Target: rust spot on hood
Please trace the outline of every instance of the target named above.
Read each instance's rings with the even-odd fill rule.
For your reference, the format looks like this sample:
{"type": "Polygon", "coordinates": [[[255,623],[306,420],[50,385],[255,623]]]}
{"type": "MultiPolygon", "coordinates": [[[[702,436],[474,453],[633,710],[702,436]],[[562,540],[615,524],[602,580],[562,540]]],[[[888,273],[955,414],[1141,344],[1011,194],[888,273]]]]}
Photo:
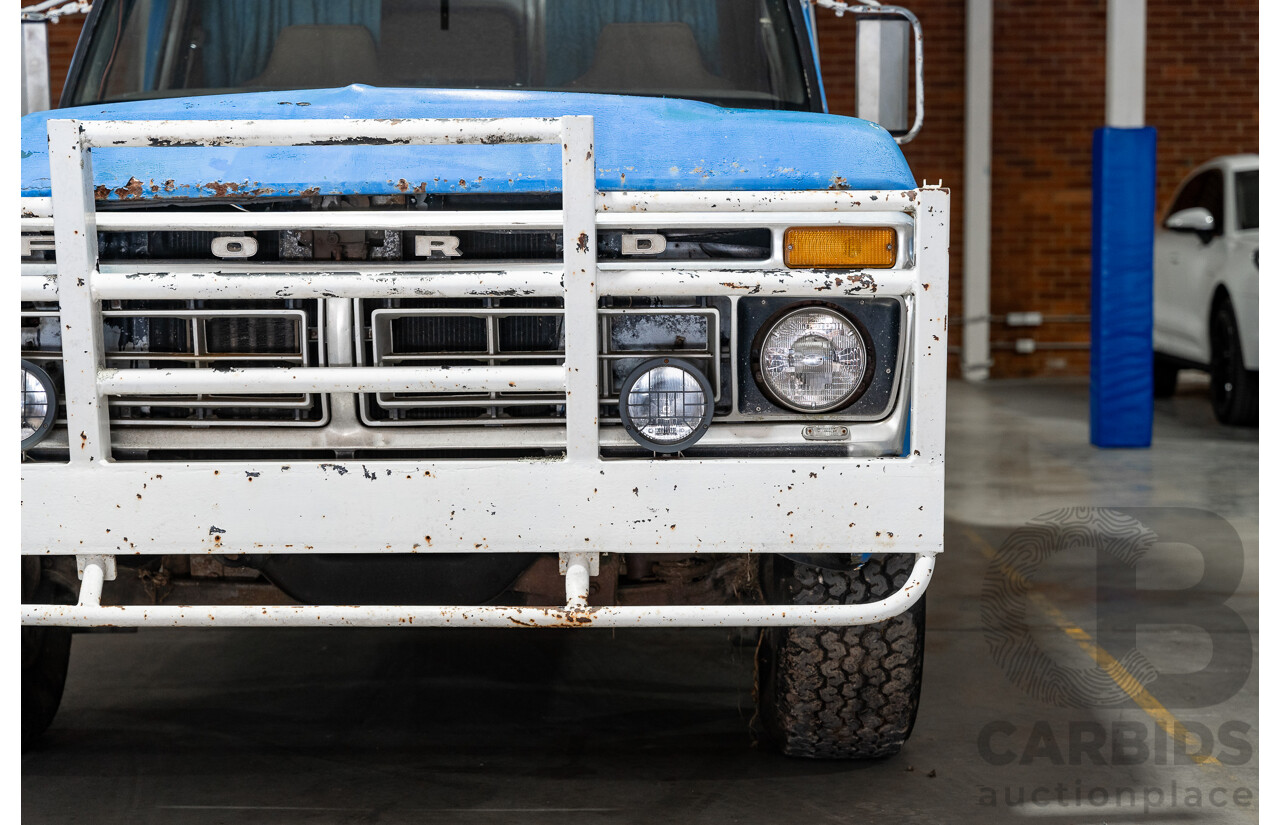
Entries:
{"type": "Polygon", "coordinates": [[[240,188],[239,184],[232,182],[224,183],[215,181],[203,184],[201,188],[211,190],[216,196],[223,197],[239,192],[240,188]]]}
{"type": "Polygon", "coordinates": [[[124,186],[115,189],[114,194],[120,199],[142,198],[144,194],[144,186],[143,182],[132,176],[124,186]]]}

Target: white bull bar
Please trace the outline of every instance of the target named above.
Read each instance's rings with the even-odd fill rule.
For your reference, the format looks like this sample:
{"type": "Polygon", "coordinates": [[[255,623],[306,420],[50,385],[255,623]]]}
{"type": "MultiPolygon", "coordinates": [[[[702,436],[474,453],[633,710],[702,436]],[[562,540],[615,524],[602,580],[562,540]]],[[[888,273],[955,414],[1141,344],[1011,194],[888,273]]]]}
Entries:
{"type": "Polygon", "coordinates": [[[881,622],[910,608],[923,594],[935,568],[933,554],[920,555],[904,587],[881,601],[854,605],[735,605],[587,606],[590,557],[597,554],[573,553],[567,555],[565,608],[478,606],[254,606],[232,605],[196,606],[105,606],[100,603],[107,564],[100,556],[82,560],[84,578],[77,606],[23,605],[22,623],[84,627],[107,626],[240,627],[268,625],[303,627],[330,626],[365,627],[473,627],[502,628],[587,627],[614,628],[637,627],[794,626],[853,625],[881,622]]]}
{"type": "MultiPolygon", "coordinates": [[[[799,211],[830,224],[873,223],[887,213],[850,193],[597,194],[592,118],[502,120],[49,122],[57,277],[23,276],[23,298],[61,301],[70,463],[23,465],[23,553],[78,555],[85,579],[77,606],[24,605],[23,624],[224,626],[286,625],[574,627],[860,624],[879,621],[906,610],[923,594],[942,546],[942,459],[946,357],[947,193],[935,189],[881,194],[888,214],[915,216],[913,264],[885,272],[732,271],[731,278],[711,272],[597,267],[596,226],[623,224],[622,210],[641,224],[663,225],[673,207],[724,208],[713,218],[731,226],[752,211],[799,211]],[[123,273],[99,271],[91,148],[144,146],[311,146],[355,141],[416,145],[521,142],[562,144],[563,209],[544,213],[396,213],[406,229],[554,223],[564,231],[564,269],[525,273],[434,271],[238,274],[187,271],[123,273]],[[602,460],[598,447],[597,296],[655,294],[796,296],[895,295],[907,303],[909,433],[912,455],[887,459],[602,460]],[[472,296],[501,293],[514,285],[564,298],[565,366],[457,369],[341,367],[211,370],[105,369],[101,336],[101,300],[146,298],[472,296]],[[287,462],[118,462],[111,459],[107,396],[145,394],[393,391],[410,387],[416,392],[566,392],[565,459],[544,461],[445,461],[287,462]],[[557,552],[567,572],[564,608],[425,606],[103,606],[100,594],[118,553],[557,552]],[[861,605],[587,606],[587,578],[600,552],[906,552],[918,558],[906,587],[877,602],[861,605]]],[[[103,224],[152,228],[156,215],[110,213],[103,224]]],[[[210,225],[255,230],[257,215],[243,213],[206,219],[210,225]]],[[[308,227],[352,217],[306,216],[308,227]]],[[[362,213],[358,221],[379,221],[377,213],[362,213]]]]}

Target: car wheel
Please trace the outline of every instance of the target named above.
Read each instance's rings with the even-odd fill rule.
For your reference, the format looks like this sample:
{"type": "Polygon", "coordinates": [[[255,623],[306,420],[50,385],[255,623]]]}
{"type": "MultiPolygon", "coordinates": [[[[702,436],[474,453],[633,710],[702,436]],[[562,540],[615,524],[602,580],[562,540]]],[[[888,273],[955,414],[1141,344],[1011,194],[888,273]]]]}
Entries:
{"type": "MultiPolygon", "coordinates": [[[[22,745],[24,749],[33,744],[50,725],[60,705],[68,668],[72,634],[70,627],[27,626],[21,628],[22,702],[22,745]]],[[[76,600],[62,573],[53,567],[45,567],[46,562],[56,563],[62,560],[23,557],[22,562],[23,602],[38,604],[72,604],[76,600]]]]}
{"type": "MultiPolygon", "coordinates": [[[[861,626],[768,628],[762,632],[756,661],[756,716],[752,725],[757,741],[791,756],[833,759],[879,758],[896,754],[912,732],[918,707],[923,673],[925,606],[923,597],[904,613],[883,622],[861,626]]],[[[835,572],[777,557],[766,561],[763,579],[770,602],[795,604],[856,604],[878,601],[904,585],[915,563],[913,554],[877,554],[855,571],[835,572]]]]}
{"type": "Polygon", "coordinates": [[[1153,371],[1154,398],[1167,398],[1173,396],[1176,390],[1179,369],[1171,359],[1156,353],[1154,356],[1153,371]]]}
{"type": "Polygon", "coordinates": [[[1221,423],[1240,426],[1256,425],[1258,421],[1258,373],[1246,370],[1233,306],[1229,299],[1224,299],[1214,308],[1210,328],[1211,358],[1210,369],[1212,405],[1216,417],[1221,423]]]}

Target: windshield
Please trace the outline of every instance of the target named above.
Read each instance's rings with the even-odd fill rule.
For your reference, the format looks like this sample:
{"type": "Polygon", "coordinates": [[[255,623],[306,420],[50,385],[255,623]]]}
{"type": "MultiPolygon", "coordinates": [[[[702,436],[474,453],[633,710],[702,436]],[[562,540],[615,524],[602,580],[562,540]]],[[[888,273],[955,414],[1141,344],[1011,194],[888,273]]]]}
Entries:
{"type": "Polygon", "coordinates": [[[355,83],[394,87],[548,90],[681,97],[746,108],[809,109],[803,65],[786,0],[100,0],[96,25],[68,105],[222,93],[340,87],[355,83]]]}
{"type": "Polygon", "coordinates": [[[1236,197],[1236,206],[1239,229],[1259,229],[1259,193],[1258,189],[1259,175],[1257,170],[1236,173],[1235,177],[1236,197]]]}

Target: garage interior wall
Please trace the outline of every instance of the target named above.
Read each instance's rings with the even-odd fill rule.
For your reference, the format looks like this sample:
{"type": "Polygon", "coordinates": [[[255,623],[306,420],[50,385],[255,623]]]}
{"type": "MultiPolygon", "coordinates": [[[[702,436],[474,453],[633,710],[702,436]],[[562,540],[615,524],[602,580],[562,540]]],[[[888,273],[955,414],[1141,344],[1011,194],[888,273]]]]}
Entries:
{"type": "MultiPolygon", "coordinates": [[[[994,0],[991,286],[992,378],[1089,374],[1091,135],[1104,122],[1106,0],[994,0]],[[1002,318],[1010,312],[1041,312],[1047,321],[1040,327],[1006,327],[1002,318]],[[1016,338],[1034,338],[1038,349],[1030,355],[1012,351],[1016,338]]],[[[1179,181],[1197,165],[1219,155],[1259,151],[1258,0],[1147,0],[1146,122],[1158,130],[1156,208],[1163,213],[1179,181]]],[[[950,318],[962,319],[963,169],[965,0],[901,0],[921,19],[925,40],[926,108],[924,130],[904,151],[918,180],[941,181],[952,190],[950,318]]],[[[851,20],[820,12],[820,42],[829,106],[834,113],[854,113],[851,20]]],[[[952,326],[951,375],[959,375],[959,327],[952,326]]]]}
{"type": "MultiPolygon", "coordinates": [[[[994,0],[991,293],[992,378],[1089,374],[1091,155],[1092,132],[1104,121],[1106,0],[994,0]],[[1010,312],[1040,312],[1046,320],[1040,327],[1007,327],[1002,319],[1010,312]],[[1022,355],[1012,349],[1017,338],[1035,339],[1036,352],[1022,355]]],[[[1217,155],[1259,151],[1258,0],[1148,0],[1146,121],[1158,130],[1157,205],[1163,211],[1178,181],[1195,166],[1217,155]]],[[[951,318],[962,318],[963,169],[965,0],[902,0],[920,19],[925,33],[926,115],[923,133],[903,149],[918,180],[941,181],[952,190],[951,318]]],[[[854,113],[854,20],[819,10],[819,39],[831,112],[854,113]]],[[[83,17],[71,17],[49,27],[53,100],[57,101],[83,17]]],[[[951,371],[958,376],[960,328],[953,326],[951,371]]]]}

